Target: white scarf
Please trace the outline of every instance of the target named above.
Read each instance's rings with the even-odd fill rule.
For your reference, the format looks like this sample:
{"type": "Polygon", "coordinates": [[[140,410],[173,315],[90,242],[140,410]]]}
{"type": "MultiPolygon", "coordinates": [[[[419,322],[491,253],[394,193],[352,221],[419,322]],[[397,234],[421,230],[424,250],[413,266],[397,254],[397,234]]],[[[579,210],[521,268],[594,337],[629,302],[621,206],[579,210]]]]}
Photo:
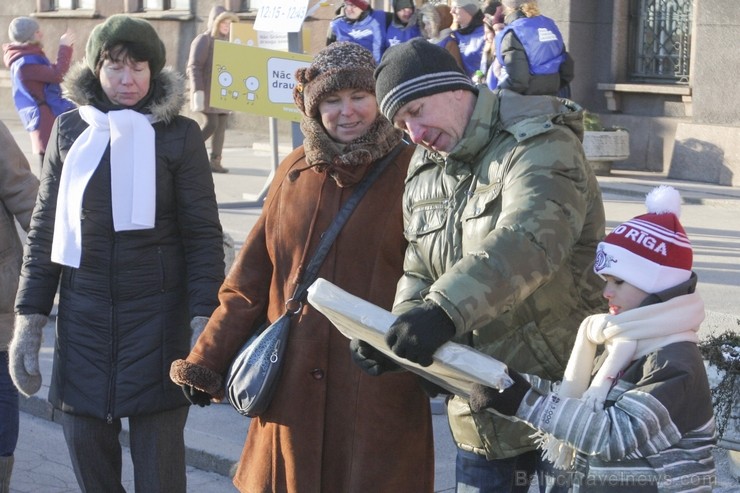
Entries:
{"type": "MultiPolygon", "coordinates": [[[[687,341],[698,343],[697,331],[705,316],[703,301],[697,292],[672,298],[667,301],[633,309],[617,315],[600,314],[587,317],[580,325],[574,346],[566,368],[563,380],[557,392],[560,397],[579,398],[592,406],[595,411],[602,410],[608,393],[619,373],[635,360],[670,344],[687,341]],[[606,356],[603,364],[589,384],[593,370],[597,345],[604,345],[606,356]]],[[[544,452],[544,457],[554,463],[556,468],[563,469],[571,468],[575,457],[575,451],[572,447],[548,434],[535,433],[534,437],[539,440],[544,452]]]]}
{"type": "Polygon", "coordinates": [[[152,124],[156,120],[150,115],[144,115],[136,111],[127,109],[103,113],[91,106],[83,106],[79,108],[80,117],[89,125],[75,141],[68,152],[60,179],[51,255],[51,261],[76,268],[80,265],[82,240],[81,225],[82,202],[85,190],[104,153],[109,141],[111,145],[111,197],[114,231],[149,229],[154,227],[156,194],[155,185],[155,134],[152,124]]]}

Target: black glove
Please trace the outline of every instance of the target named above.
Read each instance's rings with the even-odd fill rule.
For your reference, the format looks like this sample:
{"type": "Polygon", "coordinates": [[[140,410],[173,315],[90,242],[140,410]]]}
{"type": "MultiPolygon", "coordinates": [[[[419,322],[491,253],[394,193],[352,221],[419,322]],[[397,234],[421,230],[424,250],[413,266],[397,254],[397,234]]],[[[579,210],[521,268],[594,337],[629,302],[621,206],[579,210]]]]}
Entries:
{"type": "Polygon", "coordinates": [[[397,364],[387,357],[374,347],[364,341],[357,339],[350,340],[350,350],[353,361],[364,371],[372,376],[378,376],[386,372],[397,371],[401,369],[397,364]]]}
{"type": "Polygon", "coordinates": [[[442,387],[424,378],[419,377],[419,382],[422,389],[430,398],[434,398],[441,395],[445,396],[452,395],[449,391],[442,387]]]}
{"type": "Polygon", "coordinates": [[[440,346],[455,336],[455,327],[452,321],[441,307],[431,302],[426,302],[420,306],[415,308],[399,316],[389,329],[385,339],[387,344],[396,355],[407,359],[424,367],[432,364],[432,356],[440,346]]]}
{"type": "Polygon", "coordinates": [[[511,386],[501,391],[478,384],[473,385],[469,401],[470,407],[474,412],[480,412],[487,408],[491,408],[504,415],[509,416],[515,415],[523,399],[531,387],[530,383],[519,373],[509,368],[508,373],[514,382],[511,386]]]}
{"type": "Polygon", "coordinates": [[[183,393],[187,399],[192,405],[196,405],[202,407],[209,406],[211,403],[211,396],[207,393],[199,390],[192,386],[185,384],[181,385],[183,393]]]}

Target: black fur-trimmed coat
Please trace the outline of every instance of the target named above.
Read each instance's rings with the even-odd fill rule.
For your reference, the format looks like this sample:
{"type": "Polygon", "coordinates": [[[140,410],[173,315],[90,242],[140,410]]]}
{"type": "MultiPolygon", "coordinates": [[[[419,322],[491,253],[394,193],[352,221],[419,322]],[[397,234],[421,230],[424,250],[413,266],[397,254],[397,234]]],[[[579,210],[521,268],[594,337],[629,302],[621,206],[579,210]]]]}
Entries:
{"type": "MultiPolygon", "coordinates": [[[[53,372],[49,399],[54,407],[73,414],[105,419],[153,413],[188,405],[178,386],[171,382],[168,375],[171,362],[188,354],[190,337],[189,323],[192,316],[209,316],[217,305],[217,293],[224,273],[222,235],[211,172],[198,123],[178,114],[184,100],[181,79],[166,69],[151,79],[153,89],[142,112],[150,112],[160,120],[154,124],[156,153],[156,221],[154,229],[114,232],[111,208],[110,146],[105,152],[86,189],[82,205],[82,255],[79,269],[63,266],[50,261],[59,181],[68,151],[87,126],[76,109],[59,116],[54,125],[42,175],[38,201],[32,219],[16,303],[16,313],[49,315],[59,285],[58,313],[53,372]]],[[[67,82],[68,96],[79,105],[91,104],[100,109],[106,106],[97,77],[81,63],[72,69],[67,82]]]]}

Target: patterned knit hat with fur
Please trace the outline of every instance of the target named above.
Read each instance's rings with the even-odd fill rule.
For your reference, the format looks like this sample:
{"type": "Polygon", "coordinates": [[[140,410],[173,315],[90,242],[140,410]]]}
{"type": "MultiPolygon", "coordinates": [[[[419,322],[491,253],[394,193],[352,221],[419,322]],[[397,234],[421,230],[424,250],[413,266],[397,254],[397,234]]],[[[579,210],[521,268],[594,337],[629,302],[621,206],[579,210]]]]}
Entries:
{"type": "Polygon", "coordinates": [[[688,280],[691,274],[693,253],[690,242],[679,220],[681,199],[680,194],[673,187],[661,186],[651,190],[646,199],[648,213],[634,218],[616,227],[598,246],[594,271],[601,276],[610,275],[625,281],[648,293],[658,293],[688,280]]]}
{"type": "Polygon", "coordinates": [[[375,94],[375,86],[373,76],[375,62],[371,52],[358,44],[351,42],[334,42],[320,51],[316,56],[309,67],[299,68],[295,75],[296,84],[293,91],[294,101],[303,114],[311,118],[317,118],[319,104],[326,96],[344,89],[360,89],[375,94]]]}

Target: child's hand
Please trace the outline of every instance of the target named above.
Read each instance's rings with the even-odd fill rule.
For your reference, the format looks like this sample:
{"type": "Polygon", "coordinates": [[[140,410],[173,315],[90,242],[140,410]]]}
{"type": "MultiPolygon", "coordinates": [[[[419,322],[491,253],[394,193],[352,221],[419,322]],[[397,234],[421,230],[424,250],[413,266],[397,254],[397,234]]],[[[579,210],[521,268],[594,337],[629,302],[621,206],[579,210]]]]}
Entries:
{"type": "Polygon", "coordinates": [[[478,384],[474,384],[471,390],[469,405],[474,412],[480,412],[487,408],[493,409],[502,414],[508,416],[514,416],[525,396],[530,389],[532,385],[520,374],[509,367],[508,372],[514,383],[509,387],[503,390],[495,389],[478,384]]]}
{"type": "Polygon", "coordinates": [[[602,389],[594,388],[590,388],[586,390],[580,400],[589,408],[596,412],[602,411],[604,408],[605,396],[602,389]]]}
{"type": "Polygon", "coordinates": [[[60,45],[67,46],[73,46],[76,40],[76,35],[71,31],[67,30],[60,38],[60,45]]]}

